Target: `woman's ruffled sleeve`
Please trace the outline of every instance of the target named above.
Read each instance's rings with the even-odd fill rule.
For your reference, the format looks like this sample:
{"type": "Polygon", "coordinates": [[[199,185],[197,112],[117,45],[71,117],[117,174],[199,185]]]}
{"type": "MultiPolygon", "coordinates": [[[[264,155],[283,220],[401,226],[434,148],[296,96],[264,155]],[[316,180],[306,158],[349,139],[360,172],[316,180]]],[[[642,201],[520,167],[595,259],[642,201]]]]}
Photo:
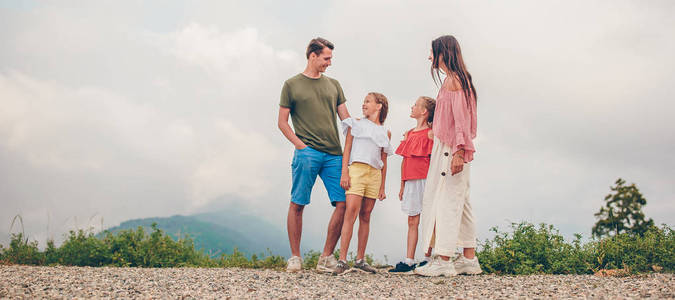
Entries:
{"type": "Polygon", "coordinates": [[[475,108],[467,106],[466,98],[462,96],[463,97],[454,97],[451,102],[452,106],[452,111],[455,124],[454,143],[451,145],[453,154],[458,151],[464,149],[464,156],[463,158],[465,162],[469,162],[473,160],[473,154],[475,150],[472,139],[472,133],[475,129],[475,108]]]}

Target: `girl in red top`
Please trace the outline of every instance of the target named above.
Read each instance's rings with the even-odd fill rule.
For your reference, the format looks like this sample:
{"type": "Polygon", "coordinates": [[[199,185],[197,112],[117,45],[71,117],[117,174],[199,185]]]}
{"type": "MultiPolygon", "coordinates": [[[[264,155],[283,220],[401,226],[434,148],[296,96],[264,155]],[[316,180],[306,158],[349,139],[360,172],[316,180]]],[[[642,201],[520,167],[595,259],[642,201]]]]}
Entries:
{"type": "MultiPolygon", "coordinates": [[[[401,185],[399,195],[402,211],[408,215],[407,258],[388,271],[395,273],[405,273],[412,272],[416,266],[414,259],[418,236],[418,226],[420,222],[420,214],[422,210],[422,202],[427,174],[430,164],[430,156],[433,146],[433,133],[431,129],[431,124],[434,118],[435,102],[433,98],[423,96],[418,98],[412,107],[410,117],[417,121],[417,126],[405,133],[404,138],[395,153],[403,156],[401,168],[401,185]]],[[[426,259],[419,265],[424,265],[431,256],[431,247],[425,255],[426,259]]]]}

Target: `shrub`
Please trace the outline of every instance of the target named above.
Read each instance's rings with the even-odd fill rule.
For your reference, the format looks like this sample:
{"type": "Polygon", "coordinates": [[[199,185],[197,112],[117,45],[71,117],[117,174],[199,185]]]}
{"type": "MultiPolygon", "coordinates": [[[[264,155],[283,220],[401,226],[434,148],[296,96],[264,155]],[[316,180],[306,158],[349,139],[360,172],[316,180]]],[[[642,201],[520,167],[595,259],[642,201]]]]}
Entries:
{"type": "Polygon", "coordinates": [[[577,235],[575,241],[571,244],[565,243],[564,239],[552,225],[541,224],[537,227],[530,223],[525,222],[511,225],[512,233],[500,232],[495,226],[491,230],[496,234],[493,240],[486,240],[477,254],[483,268],[487,273],[508,274],[530,274],[537,273],[560,274],[583,274],[591,272],[586,262],[588,258],[585,253],[580,241],[581,236],[577,235]]]}
{"type": "Polygon", "coordinates": [[[644,232],[643,235],[625,233],[595,241],[590,244],[590,255],[595,258],[593,265],[593,269],[603,269],[626,268],[633,272],[644,272],[653,270],[653,266],[657,266],[662,267],[665,272],[673,272],[675,269],[675,254],[672,249],[675,249],[675,236],[672,229],[664,225],[661,228],[653,227],[644,232]]]}
{"type": "Polygon", "coordinates": [[[182,237],[176,241],[157,227],[156,223],[152,223],[152,228],[153,232],[149,235],[146,234],[143,228],[139,226],[135,231],[131,230],[124,230],[115,235],[107,231],[102,241],[110,247],[111,264],[117,266],[142,267],[169,267],[192,266],[210,266],[214,264],[203,252],[197,251],[194,247],[193,241],[188,237],[182,237]]]}
{"type": "Polygon", "coordinates": [[[40,265],[44,264],[45,260],[44,254],[39,251],[37,241],[29,242],[27,238],[24,238],[23,232],[11,235],[9,248],[5,249],[3,247],[1,256],[3,260],[9,263],[31,265],[40,265]]]}
{"type": "Polygon", "coordinates": [[[541,224],[537,227],[530,223],[512,223],[510,232],[503,232],[496,228],[490,229],[497,235],[491,240],[487,240],[481,244],[480,250],[477,254],[483,269],[486,273],[507,274],[532,274],[536,273],[555,274],[588,274],[603,269],[626,268],[632,272],[646,272],[662,267],[664,272],[673,272],[675,268],[675,237],[672,229],[664,225],[662,228],[651,228],[641,236],[639,234],[623,233],[614,236],[592,241],[584,245],[581,244],[582,235],[576,234],[572,243],[567,243],[557,230],[551,225],[541,224]]]}
{"type": "Polygon", "coordinates": [[[65,265],[82,266],[100,266],[109,265],[111,261],[109,245],[94,236],[91,232],[87,233],[82,230],[72,231],[71,230],[68,238],[57,251],[58,253],[57,263],[65,265]]]}
{"type": "MultiPolygon", "coordinates": [[[[675,235],[672,229],[664,225],[660,228],[653,227],[641,235],[626,233],[582,244],[582,236],[577,234],[572,242],[568,243],[552,225],[541,224],[537,226],[525,222],[512,224],[509,232],[502,232],[496,227],[491,229],[496,237],[481,244],[477,255],[485,272],[500,274],[587,274],[603,269],[626,268],[633,273],[661,270],[665,272],[675,272],[675,235]]],[[[106,232],[103,238],[98,238],[91,233],[80,230],[70,232],[65,242],[58,248],[51,239],[43,252],[39,251],[37,241],[29,242],[22,233],[12,235],[9,247],[0,246],[0,263],[35,265],[116,266],[145,267],[226,267],[282,269],[286,266],[286,258],[270,253],[253,254],[250,258],[235,248],[231,254],[223,254],[218,258],[211,258],[203,252],[195,249],[192,239],[188,235],[175,240],[153,224],[151,233],[147,235],[141,226],[135,230],[127,230],[114,234],[106,232]]],[[[304,269],[311,269],[315,267],[321,252],[310,250],[304,254],[304,269]]],[[[374,265],[372,255],[365,255],[368,264],[374,265]]],[[[350,252],[347,257],[350,262],[356,257],[350,252]]],[[[337,258],[340,251],[336,251],[332,254],[337,258]]]]}

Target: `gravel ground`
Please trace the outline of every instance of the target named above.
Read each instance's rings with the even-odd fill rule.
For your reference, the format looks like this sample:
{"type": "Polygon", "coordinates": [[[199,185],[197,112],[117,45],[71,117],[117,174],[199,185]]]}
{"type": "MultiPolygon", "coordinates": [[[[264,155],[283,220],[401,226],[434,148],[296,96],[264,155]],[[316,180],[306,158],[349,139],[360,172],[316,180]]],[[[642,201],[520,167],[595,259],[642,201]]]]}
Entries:
{"type": "Polygon", "coordinates": [[[289,273],[273,270],[194,268],[168,268],[160,269],[138,268],[117,268],[0,266],[0,298],[22,299],[45,298],[221,298],[386,298],[509,298],[530,299],[553,298],[589,298],[608,299],[639,298],[675,299],[675,274],[653,274],[629,277],[598,277],[590,275],[559,275],[497,276],[491,275],[425,278],[412,275],[389,275],[383,270],[376,275],[353,272],[340,276],[321,274],[311,271],[289,273]]]}

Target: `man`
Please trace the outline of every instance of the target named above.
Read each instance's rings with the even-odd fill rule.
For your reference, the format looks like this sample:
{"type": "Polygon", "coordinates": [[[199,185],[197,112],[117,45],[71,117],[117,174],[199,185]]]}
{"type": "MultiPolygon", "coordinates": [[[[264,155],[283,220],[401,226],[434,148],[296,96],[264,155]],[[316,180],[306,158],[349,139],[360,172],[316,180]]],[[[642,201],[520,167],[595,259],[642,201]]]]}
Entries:
{"type": "Polygon", "coordinates": [[[342,153],[336,119],[336,113],[341,120],[350,117],[345,104],[346,100],[339,82],[322,74],[331,64],[333,44],[322,38],[311,39],[306,51],[307,65],[303,72],[285,81],[281,94],[278,122],[279,128],[284,135],[295,147],[292,165],[292,188],[287,220],[288,235],[292,255],[288,262],[287,271],[292,272],[302,270],[302,261],[300,250],[300,244],[302,229],[302,215],[304,206],[310,203],[311,191],[318,174],[322,180],[334,209],[329,225],[324,249],[316,268],[323,272],[332,272],[338,263],[332,254],[340,236],[345,209],[345,192],[340,185],[342,153]],[[288,123],[289,114],[292,120],[293,130],[288,123]]]}

